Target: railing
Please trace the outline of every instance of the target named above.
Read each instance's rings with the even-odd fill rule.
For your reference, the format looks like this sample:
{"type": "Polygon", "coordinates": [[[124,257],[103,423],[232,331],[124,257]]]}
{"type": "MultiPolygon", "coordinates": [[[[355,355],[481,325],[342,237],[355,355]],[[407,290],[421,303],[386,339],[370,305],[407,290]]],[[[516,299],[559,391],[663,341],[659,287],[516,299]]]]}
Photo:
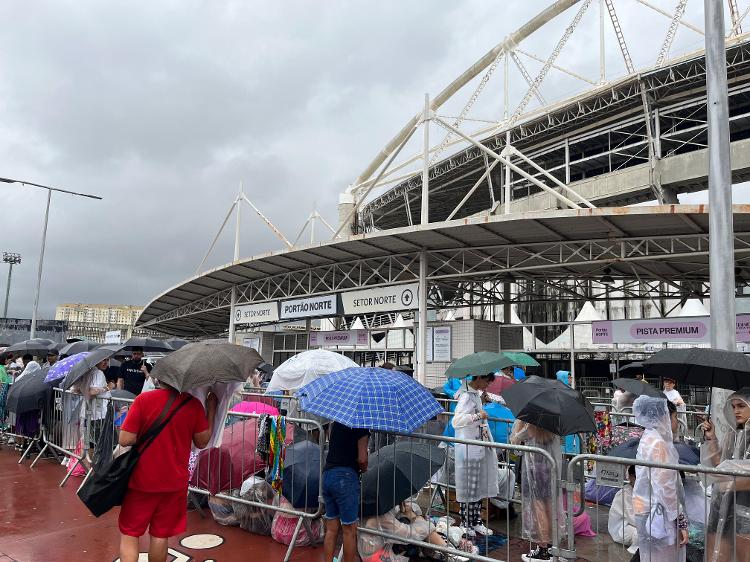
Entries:
{"type": "MultiPolygon", "coordinates": [[[[384,432],[398,443],[446,443],[456,450],[457,455],[463,447],[462,458],[477,454],[477,448],[482,456],[490,450],[496,461],[491,465],[496,472],[499,466],[510,472],[507,462],[498,463],[497,453],[532,455],[541,455],[550,471],[549,486],[549,521],[553,522],[558,520],[559,499],[557,469],[557,462],[544,450],[532,447],[491,442],[432,435],[424,433],[411,433],[384,432]]],[[[489,556],[489,539],[478,537],[476,543],[480,548],[484,546],[484,553],[475,553],[458,550],[449,540],[442,544],[431,542],[417,533],[401,534],[385,531],[379,517],[371,517],[360,520],[359,534],[371,535],[382,538],[384,543],[409,544],[428,550],[435,551],[484,562],[488,562],[498,560],[489,556]]],[[[443,515],[456,512],[457,501],[451,493],[456,487],[456,468],[448,453],[444,468],[429,481],[430,487],[429,502],[424,510],[427,522],[435,509],[433,503],[439,491],[443,500],[440,511],[441,521],[445,519],[443,515]],[[441,490],[447,490],[449,494],[444,494],[441,490]]],[[[559,556],[566,552],[559,548],[560,533],[557,525],[551,524],[549,542],[552,546],[550,551],[559,556]]],[[[395,497],[395,490],[381,490],[382,486],[396,486],[395,482],[389,482],[377,480],[376,497],[395,497]]],[[[508,511],[513,500],[513,495],[506,481],[505,487],[499,490],[508,511]]],[[[486,510],[481,523],[486,527],[490,528],[489,513],[491,503],[485,499],[486,510]]],[[[409,474],[415,469],[413,464],[400,468],[404,474],[409,474]]],[[[423,503],[426,498],[421,492],[417,492],[417,501],[423,503]]],[[[509,513],[506,513],[506,537],[509,536],[509,513]]],[[[510,544],[506,543],[506,560],[510,560],[510,544]]],[[[371,467],[379,452],[370,455],[371,467]]],[[[488,482],[477,484],[491,484],[489,472],[487,478],[488,482]]],[[[471,477],[466,470],[467,486],[471,477]]],[[[408,451],[410,445],[404,445],[408,451]]]]}
{"type": "MultiPolygon", "coordinates": [[[[648,478],[652,485],[648,487],[648,502],[644,509],[637,511],[633,508],[635,527],[641,551],[641,560],[648,560],[649,554],[665,562],[684,560],[684,550],[668,544],[666,538],[659,539],[656,531],[659,527],[654,521],[661,516],[653,496],[655,490],[660,494],[672,493],[672,485],[668,482],[673,478],[675,494],[674,500],[682,505],[681,512],[686,513],[688,526],[692,515],[695,525],[693,534],[707,538],[705,559],[714,562],[721,560],[750,560],[750,537],[744,536],[748,543],[738,551],[737,528],[731,529],[731,550],[737,557],[720,550],[727,545],[717,538],[716,521],[708,517],[709,511],[707,488],[709,476],[714,478],[712,494],[731,494],[736,502],[737,496],[737,478],[744,479],[743,488],[750,482],[750,471],[725,470],[697,465],[671,464],[599,455],[583,454],[573,458],[568,465],[567,502],[566,524],[570,549],[575,552],[573,519],[576,515],[573,505],[574,492],[579,491],[583,502],[585,478],[584,463],[600,463],[608,467],[615,466],[625,467],[633,466],[642,468],[638,478],[648,478]],[[684,486],[678,483],[681,473],[694,475],[697,480],[697,489],[689,479],[682,478],[690,489],[683,492],[681,499],[677,490],[684,486]],[[650,529],[650,541],[645,540],[645,529],[650,529]],[[673,476],[664,471],[674,471],[673,476]],[[651,520],[646,517],[653,512],[651,520]],[[659,487],[662,482],[669,483],[659,487]]],[[[627,476],[609,469],[608,485],[621,488],[627,476]]],[[[625,532],[626,517],[623,517],[623,534],[614,538],[625,549],[632,538],[628,539],[625,532]]],[[[626,495],[621,494],[622,512],[627,514],[626,495]]],[[[672,534],[671,523],[669,519],[664,525],[667,533],[672,534]]],[[[692,540],[686,548],[701,549],[692,540]]],[[[597,511],[600,505],[596,502],[597,511]]]]}

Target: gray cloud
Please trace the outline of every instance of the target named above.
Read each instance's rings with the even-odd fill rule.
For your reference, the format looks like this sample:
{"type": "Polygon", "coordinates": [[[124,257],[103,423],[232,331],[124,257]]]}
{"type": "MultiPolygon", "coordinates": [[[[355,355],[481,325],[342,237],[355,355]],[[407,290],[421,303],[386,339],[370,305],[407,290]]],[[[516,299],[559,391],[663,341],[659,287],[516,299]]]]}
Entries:
{"type": "MultiPolygon", "coordinates": [[[[410,2],[296,1],[279,2],[177,1],[115,3],[46,1],[0,5],[0,16],[8,23],[0,40],[0,174],[102,195],[102,202],[53,195],[40,313],[51,318],[56,304],[69,301],[141,304],[194,272],[242,181],[249,196],[287,235],[294,237],[315,204],[330,223],[335,221],[337,196],[382,146],[420,106],[425,90],[434,94],[502,38],[548,4],[542,0],[497,3],[475,0],[453,3],[419,0],[410,2]]],[[[0,184],[0,199],[4,208],[0,249],[21,252],[25,261],[16,271],[9,314],[27,318],[31,312],[45,194],[30,188],[0,184]]],[[[655,57],[653,40],[670,22],[630,2],[621,9],[636,59],[644,64],[655,57]]],[[[599,62],[589,45],[596,42],[598,15],[595,4],[565,51],[564,64],[595,79],[599,62]]],[[[280,248],[280,243],[246,207],[241,253],[246,256],[280,248]]],[[[533,39],[534,53],[546,57],[574,13],[570,11],[533,39]]],[[[476,117],[499,117],[501,82],[494,78],[476,108],[476,117]]],[[[556,74],[543,91],[548,100],[558,99],[582,89],[578,82],[556,74]]],[[[208,264],[214,266],[231,259],[231,232],[225,233],[208,264]]],[[[693,47],[700,37],[680,31],[674,50],[693,47]]],[[[607,53],[608,68],[616,75],[620,59],[613,46],[607,53]]],[[[702,13],[691,4],[686,17],[700,25],[702,13]]],[[[447,104],[445,114],[458,113],[465,97],[447,104]]],[[[522,85],[517,79],[511,88],[516,100],[523,94],[522,85]]],[[[528,61],[532,74],[542,65],[528,61]]],[[[659,3],[670,10],[673,2],[659,3]]]]}

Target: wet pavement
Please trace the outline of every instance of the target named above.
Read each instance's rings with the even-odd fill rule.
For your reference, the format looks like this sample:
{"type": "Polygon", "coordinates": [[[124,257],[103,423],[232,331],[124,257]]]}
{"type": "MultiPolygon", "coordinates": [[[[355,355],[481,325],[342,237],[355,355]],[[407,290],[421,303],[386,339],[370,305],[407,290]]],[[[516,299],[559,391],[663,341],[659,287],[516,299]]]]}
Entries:
{"type": "MultiPolygon", "coordinates": [[[[18,466],[18,453],[5,447],[0,450],[0,487],[3,491],[0,501],[0,562],[93,562],[114,561],[118,558],[119,532],[117,525],[118,508],[98,519],[91,515],[75,494],[81,478],[72,478],[64,488],[59,488],[58,484],[65,474],[65,468],[50,460],[40,461],[34,469],[29,468],[30,461],[18,466]]],[[[287,548],[268,537],[253,535],[238,528],[220,526],[214,522],[206,509],[206,518],[202,519],[197,512],[188,513],[188,533],[170,540],[170,562],[247,562],[270,562],[283,560],[287,548]],[[201,534],[213,536],[192,537],[201,534]]],[[[291,562],[323,562],[322,547],[298,547],[293,553],[291,562]]],[[[147,538],[143,538],[141,544],[143,553],[147,548],[147,538]]]]}
{"type": "MultiPolygon", "coordinates": [[[[41,460],[33,470],[29,468],[30,461],[17,465],[19,454],[5,446],[0,451],[0,485],[4,493],[0,497],[0,562],[89,562],[118,561],[119,532],[117,522],[118,508],[98,519],[94,518],[74,494],[81,478],[73,478],[63,489],[58,486],[66,470],[52,460],[41,460]]],[[[268,537],[254,535],[238,528],[221,526],[212,519],[207,509],[203,518],[195,511],[188,513],[188,532],[170,541],[171,562],[273,562],[283,560],[287,548],[268,537]]],[[[591,508],[590,513],[594,529],[601,531],[596,538],[577,538],[578,560],[595,561],[627,562],[631,557],[621,546],[612,544],[606,531],[607,510],[591,508]]],[[[508,521],[501,517],[491,522],[496,531],[511,537],[507,545],[492,552],[488,556],[501,560],[519,561],[521,553],[528,552],[528,543],[520,539],[521,517],[508,521]]],[[[291,562],[323,562],[322,547],[296,547],[291,562]]],[[[147,536],[141,542],[142,552],[147,550],[147,536]]]]}

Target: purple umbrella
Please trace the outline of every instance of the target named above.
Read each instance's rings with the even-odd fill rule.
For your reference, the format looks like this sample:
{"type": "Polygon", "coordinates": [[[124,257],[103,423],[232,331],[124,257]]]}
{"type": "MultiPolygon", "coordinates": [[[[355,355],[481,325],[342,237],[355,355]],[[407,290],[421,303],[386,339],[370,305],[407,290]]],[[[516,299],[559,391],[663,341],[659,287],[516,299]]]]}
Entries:
{"type": "Polygon", "coordinates": [[[64,378],[73,368],[76,365],[86,358],[90,352],[81,352],[63,359],[54,364],[49,370],[45,379],[45,383],[50,383],[64,378]]]}

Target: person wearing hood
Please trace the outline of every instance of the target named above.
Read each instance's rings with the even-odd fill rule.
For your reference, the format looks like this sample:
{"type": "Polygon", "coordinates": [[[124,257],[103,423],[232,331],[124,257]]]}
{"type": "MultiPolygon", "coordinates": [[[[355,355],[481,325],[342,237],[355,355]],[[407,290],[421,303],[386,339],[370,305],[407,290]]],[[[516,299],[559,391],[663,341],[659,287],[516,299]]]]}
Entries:
{"type": "MultiPolygon", "coordinates": [[[[637,466],[632,503],[638,539],[638,546],[641,560],[651,562],[673,562],[685,560],[688,537],[688,522],[684,512],[684,494],[679,472],[675,470],[637,466]]],[[[676,412],[670,414],[666,399],[640,395],[634,402],[635,422],[645,428],[637,450],[636,460],[675,465],[679,463],[679,456],[673,442],[673,436],[678,424],[676,412]]]]}
{"type": "Polygon", "coordinates": [[[37,362],[33,360],[33,356],[29,354],[25,354],[22,359],[24,367],[23,371],[16,378],[16,382],[26,376],[40,370],[41,366],[37,362]]]}
{"type": "MultiPolygon", "coordinates": [[[[481,518],[481,502],[486,498],[494,498],[499,492],[497,467],[498,461],[494,448],[472,445],[456,444],[455,446],[455,467],[456,500],[459,501],[462,524],[468,538],[472,538],[478,533],[482,535],[493,535],[492,531],[485,526],[481,518]]],[[[483,407],[483,399],[486,389],[494,379],[494,374],[466,378],[460,390],[455,394],[458,400],[452,422],[457,438],[493,442],[492,436],[486,420],[489,416],[483,407]]]]}
{"type": "MultiPolygon", "coordinates": [[[[750,560],[750,478],[718,477],[713,480],[711,509],[707,526],[706,559],[712,562],[720,560],[750,560]]],[[[731,429],[721,444],[718,443],[714,425],[710,420],[703,422],[704,442],[701,447],[701,465],[728,470],[750,470],[750,422],[750,387],[746,387],[730,395],[724,409],[724,415],[731,429]]]]}
{"type": "Polygon", "coordinates": [[[545,450],[555,461],[556,467],[550,467],[548,460],[540,454],[523,453],[521,468],[522,473],[521,484],[522,512],[522,537],[537,545],[533,550],[521,557],[524,562],[545,562],[552,559],[549,549],[552,541],[552,525],[558,524],[560,533],[565,520],[563,510],[562,501],[558,501],[558,512],[555,518],[552,513],[552,479],[561,480],[562,460],[562,449],[560,437],[540,427],[524,421],[516,420],[509,441],[513,444],[520,444],[545,450]]]}

